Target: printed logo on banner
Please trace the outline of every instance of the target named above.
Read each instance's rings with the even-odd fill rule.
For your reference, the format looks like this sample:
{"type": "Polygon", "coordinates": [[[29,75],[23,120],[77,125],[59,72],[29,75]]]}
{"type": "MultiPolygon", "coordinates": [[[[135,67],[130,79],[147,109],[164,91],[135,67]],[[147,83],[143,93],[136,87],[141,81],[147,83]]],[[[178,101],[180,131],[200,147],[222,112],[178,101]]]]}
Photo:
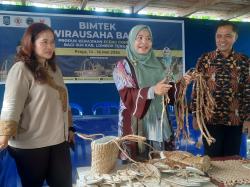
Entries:
{"type": "Polygon", "coordinates": [[[39,22],[42,23],[46,23],[46,20],[44,19],[39,19],[39,22]]]}
{"type": "Polygon", "coordinates": [[[6,25],[10,25],[10,16],[3,16],[3,24],[6,25]]]}
{"type": "Polygon", "coordinates": [[[30,24],[34,23],[34,19],[30,17],[29,16],[26,20],[27,25],[32,25],[30,24]]]}
{"type": "Polygon", "coordinates": [[[15,17],[14,22],[17,26],[21,25],[22,21],[23,22],[21,17],[15,17]]]}
{"type": "Polygon", "coordinates": [[[50,18],[44,17],[40,17],[22,16],[2,15],[4,16],[0,15],[0,26],[13,27],[18,27],[25,28],[33,23],[38,22],[47,24],[49,27],[51,24],[50,18]]]}

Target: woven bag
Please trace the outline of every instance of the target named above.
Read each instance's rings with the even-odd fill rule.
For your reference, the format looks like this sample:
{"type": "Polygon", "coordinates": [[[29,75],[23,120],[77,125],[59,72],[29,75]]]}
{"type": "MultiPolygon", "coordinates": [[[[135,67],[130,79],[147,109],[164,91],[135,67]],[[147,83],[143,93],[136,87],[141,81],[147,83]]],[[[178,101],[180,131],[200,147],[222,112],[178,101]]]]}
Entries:
{"type": "Polygon", "coordinates": [[[119,150],[123,152],[123,153],[130,161],[135,162],[137,162],[130,158],[120,145],[121,145],[122,142],[126,141],[141,142],[146,140],[145,137],[134,135],[129,135],[122,137],[108,136],[92,141],[91,146],[92,155],[91,168],[91,172],[102,174],[108,173],[113,169],[114,169],[116,164],[119,153],[119,150]]]}
{"type": "Polygon", "coordinates": [[[123,137],[109,136],[105,136],[102,134],[94,134],[90,135],[82,134],[77,132],[76,135],[83,139],[92,140],[91,145],[92,160],[91,163],[91,172],[100,174],[104,174],[108,173],[113,169],[115,168],[116,162],[119,154],[119,150],[132,162],[136,163],[136,161],[131,158],[121,146],[122,143],[126,141],[138,142],[143,143],[151,147],[151,146],[144,142],[146,138],[141,136],[135,135],[128,135],[123,137]],[[102,136],[102,138],[96,139],[94,139],[98,136],[102,136]]]}
{"type": "Polygon", "coordinates": [[[91,143],[92,160],[91,163],[91,171],[95,173],[104,174],[102,173],[107,173],[113,169],[115,167],[117,159],[119,153],[119,149],[116,144],[115,141],[118,141],[118,138],[114,136],[105,136],[105,137],[95,140],[91,143]]]}

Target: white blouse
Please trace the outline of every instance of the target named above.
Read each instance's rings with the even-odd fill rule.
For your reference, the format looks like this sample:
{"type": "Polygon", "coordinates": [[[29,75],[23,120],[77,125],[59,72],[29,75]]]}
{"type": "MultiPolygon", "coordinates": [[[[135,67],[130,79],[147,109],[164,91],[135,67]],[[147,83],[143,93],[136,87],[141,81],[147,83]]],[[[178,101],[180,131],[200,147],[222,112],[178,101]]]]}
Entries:
{"type": "MultiPolygon", "coordinates": [[[[0,135],[6,135],[4,130],[8,131],[8,127],[13,128],[13,120],[15,125],[16,130],[12,137],[9,141],[9,145],[16,148],[30,149],[35,148],[39,148],[58,144],[64,142],[68,137],[68,113],[63,111],[62,101],[60,100],[60,96],[58,91],[47,84],[40,84],[36,82],[31,71],[27,68],[23,62],[18,62],[13,65],[8,74],[6,82],[3,104],[1,113],[0,128],[0,135]]],[[[49,74],[53,79],[57,85],[66,89],[60,69],[57,67],[55,73],[50,69],[48,70],[49,74]]]]}

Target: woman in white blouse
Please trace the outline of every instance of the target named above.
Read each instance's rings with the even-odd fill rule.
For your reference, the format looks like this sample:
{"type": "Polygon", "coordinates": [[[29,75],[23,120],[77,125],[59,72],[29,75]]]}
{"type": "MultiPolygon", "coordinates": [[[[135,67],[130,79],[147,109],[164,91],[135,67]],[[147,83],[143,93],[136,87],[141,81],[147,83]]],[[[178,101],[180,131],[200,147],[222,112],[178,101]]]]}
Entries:
{"type": "Polygon", "coordinates": [[[69,131],[70,127],[68,116],[69,112],[67,90],[63,81],[62,73],[59,68],[55,63],[55,36],[53,30],[45,24],[41,23],[34,23],[27,28],[22,38],[20,51],[17,53],[15,62],[10,70],[6,81],[4,97],[0,123],[0,149],[8,148],[9,153],[14,159],[16,163],[23,187],[41,187],[46,179],[49,186],[54,187],[72,187],[71,164],[69,146],[69,141],[73,141],[73,133],[69,131]]]}

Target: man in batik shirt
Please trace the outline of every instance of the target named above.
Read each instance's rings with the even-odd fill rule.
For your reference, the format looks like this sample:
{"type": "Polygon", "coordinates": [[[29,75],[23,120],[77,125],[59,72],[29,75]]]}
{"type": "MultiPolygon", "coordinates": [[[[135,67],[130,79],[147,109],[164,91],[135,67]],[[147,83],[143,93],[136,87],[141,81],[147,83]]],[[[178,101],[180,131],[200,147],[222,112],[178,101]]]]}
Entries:
{"type": "MultiPolygon", "coordinates": [[[[248,128],[250,123],[250,117],[249,113],[250,107],[250,92],[249,59],[246,55],[238,53],[233,50],[233,45],[237,38],[237,28],[232,22],[226,21],[221,21],[217,27],[215,37],[217,49],[211,52],[203,54],[199,59],[196,66],[197,70],[203,74],[206,80],[209,89],[216,102],[214,113],[211,119],[205,122],[208,129],[212,137],[217,140],[209,146],[205,139],[203,137],[203,142],[205,151],[205,155],[208,155],[212,157],[239,155],[242,135],[242,128],[244,127],[248,128]]],[[[193,92],[193,113],[195,114],[196,104],[196,92],[193,92]]],[[[197,123],[195,115],[193,116],[194,128],[197,123]]]]}

